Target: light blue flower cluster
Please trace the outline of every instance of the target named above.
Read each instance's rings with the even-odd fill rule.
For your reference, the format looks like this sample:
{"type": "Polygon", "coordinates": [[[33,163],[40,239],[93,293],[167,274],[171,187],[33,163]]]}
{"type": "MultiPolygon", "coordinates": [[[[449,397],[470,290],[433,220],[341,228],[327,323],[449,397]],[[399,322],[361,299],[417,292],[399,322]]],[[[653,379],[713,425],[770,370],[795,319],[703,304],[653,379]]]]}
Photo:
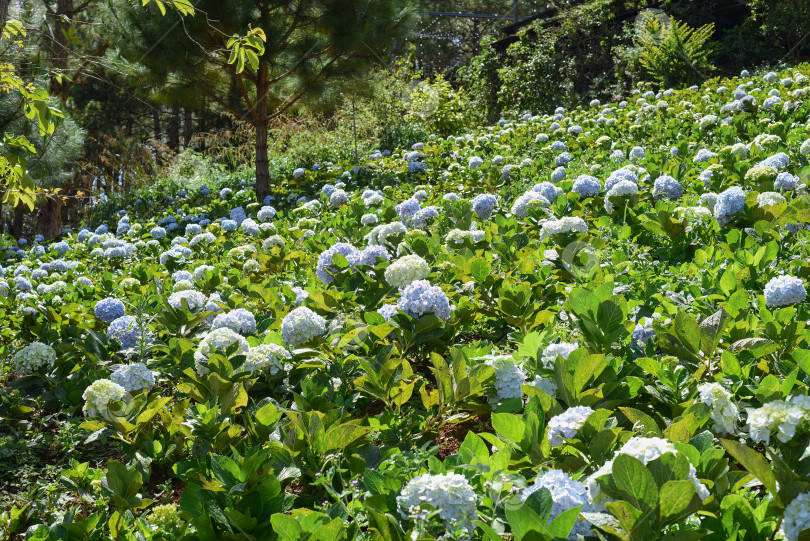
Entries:
{"type": "MultiPolygon", "coordinates": [[[[141,338],[140,326],[134,316],[123,316],[113,321],[110,325],[107,331],[107,335],[110,340],[119,342],[124,350],[129,350],[140,346],[141,338]]],[[[143,340],[146,344],[151,343],[152,339],[147,329],[143,340]]]]}
{"type": "Polygon", "coordinates": [[[411,220],[412,227],[416,229],[426,229],[433,221],[439,217],[438,207],[432,206],[427,206],[429,207],[422,208],[416,212],[411,220]]]}
{"type": "Polygon", "coordinates": [[[240,226],[244,234],[251,236],[256,236],[260,234],[260,230],[258,225],[253,219],[247,218],[241,222],[240,226]]]}
{"type": "Polygon", "coordinates": [[[359,265],[371,266],[375,266],[380,258],[386,261],[390,260],[390,255],[385,247],[380,245],[371,245],[360,251],[359,265]]]}
{"type": "MultiPolygon", "coordinates": [[[[526,501],[530,495],[543,488],[549,490],[553,503],[549,519],[549,524],[566,511],[582,506],[581,512],[590,512],[595,511],[588,500],[587,487],[582,483],[573,479],[567,474],[560,470],[552,469],[537,477],[533,485],[524,490],[520,495],[521,501],[526,501]]],[[[578,518],[568,538],[574,540],[582,536],[588,536],[592,535],[590,522],[578,518]]]]}
{"type": "Polygon", "coordinates": [[[510,210],[513,215],[519,218],[527,218],[529,207],[533,205],[537,205],[543,207],[548,207],[550,204],[549,200],[538,193],[530,190],[526,192],[515,200],[510,210]]]}
{"type": "Polygon", "coordinates": [[[593,176],[583,174],[576,179],[571,189],[579,194],[581,199],[595,196],[599,194],[602,188],[601,184],[597,178],[593,176]]]}
{"type": "Polygon", "coordinates": [[[407,168],[409,173],[416,173],[425,172],[429,169],[425,162],[417,161],[412,161],[408,163],[407,168]]]}
{"type": "Polygon", "coordinates": [[[629,181],[635,184],[638,184],[638,176],[631,170],[622,168],[611,172],[605,182],[605,190],[609,191],[617,184],[622,181],[629,181]]]}
{"type": "Polygon", "coordinates": [[[715,218],[721,226],[725,225],[733,221],[735,215],[743,211],[745,204],[745,192],[739,187],[731,187],[718,195],[714,210],[715,218]]]}
{"type": "Polygon", "coordinates": [[[783,306],[804,301],[807,295],[803,282],[800,278],[786,275],[773,278],[765,285],[764,294],[766,302],[766,306],[770,308],[783,306]]]}
{"type": "Polygon", "coordinates": [[[178,310],[185,309],[184,303],[188,305],[188,309],[191,313],[195,314],[203,310],[207,301],[206,296],[201,292],[191,289],[187,289],[173,293],[168,297],[167,302],[173,309],[178,310]]]}
{"type": "Polygon", "coordinates": [[[446,294],[437,286],[432,286],[428,280],[416,280],[403,289],[397,304],[398,309],[406,313],[414,318],[418,318],[423,315],[429,313],[433,313],[439,318],[445,321],[449,320],[451,316],[451,308],[446,294]]]}
{"type": "Polygon", "coordinates": [[[478,194],[471,200],[472,208],[480,220],[488,220],[491,216],[497,204],[497,197],[492,194],[478,194]]]}
{"type": "Polygon", "coordinates": [[[594,411],[592,408],[585,406],[576,406],[568,409],[564,412],[551,418],[548,423],[548,434],[550,446],[554,448],[563,444],[565,439],[570,439],[576,436],[579,430],[585,423],[587,419],[594,411]]]}
{"type": "Polygon", "coordinates": [[[95,304],[94,311],[95,317],[106,323],[111,323],[115,320],[126,315],[124,303],[120,300],[115,298],[105,298],[95,304]]]}
{"type": "Polygon", "coordinates": [[[669,175],[661,175],[655,180],[653,188],[653,197],[656,199],[662,199],[666,198],[672,200],[676,200],[681,198],[683,194],[683,187],[678,181],[669,175]]]}
{"type": "Polygon", "coordinates": [[[776,168],[778,170],[782,169],[789,165],[790,159],[788,155],[783,152],[779,152],[763,160],[756,165],[759,166],[768,166],[776,168]]]}
{"type": "Polygon", "coordinates": [[[211,325],[212,329],[216,329],[226,327],[234,331],[243,335],[255,334],[257,327],[255,316],[249,311],[242,308],[238,308],[229,312],[218,314],[214,319],[211,325]]]}
{"type": "Polygon", "coordinates": [[[325,319],[308,308],[304,307],[299,307],[294,309],[283,318],[281,328],[283,342],[292,348],[305,343],[319,336],[322,336],[326,331],[325,319]]]}
{"type": "Polygon", "coordinates": [[[422,208],[418,200],[414,198],[410,198],[399,204],[395,208],[398,215],[403,222],[406,223],[422,208]]]}
{"type": "Polygon", "coordinates": [[[550,202],[555,201],[558,196],[562,194],[562,189],[547,181],[545,181],[535,185],[531,188],[531,191],[538,193],[550,202]]]}
{"type": "Polygon", "coordinates": [[[496,396],[498,401],[523,397],[522,385],[526,382],[526,378],[525,374],[521,368],[511,357],[497,358],[488,363],[492,365],[495,370],[495,382],[496,396]]]}
{"type": "Polygon", "coordinates": [[[798,177],[787,172],[782,172],[778,174],[774,184],[775,189],[782,191],[791,191],[796,189],[798,185],[799,181],[798,177]]]}
{"type": "Polygon", "coordinates": [[[360,263],[360,251],[352,245],[347,243],[337,243],[332,246],[320,254],[316,267],[316,274],[321,281],[326,285],[331,284],[334,280],[334,276],[338,271],[333,262],[333,256],[339,254],[346,258],[351,267],[360,263]]]}
{"type": "Polygon", "coordinates": [[[410,480],[397,497],[397,502],[401,515],[415,518],[421,513],[422,505],[426,504],[436,510],[448,529],[459,527],[467,528],[468,534],[472,532],[473,526],[471,521],[476,518],[477,498],[475,491],[464,476],[452,472],[445,474],[427,474],[418,476],[410,480]]]}
{"type": "Polygon", "coordinates": [[[143,389],[150,390],[155,386],[155,376],[153,372],[142,363],[133,363],[119,367],[110,375],[110,380],[124,388],[127,392],[131,392],[143,389]]]}
{"type": "Polygon", "coordinates": [[[271,206],[264,206],[257,212],[257,217],[260,222],[269,222],[274,219],[277,213],[275,208],[271,206]]]}

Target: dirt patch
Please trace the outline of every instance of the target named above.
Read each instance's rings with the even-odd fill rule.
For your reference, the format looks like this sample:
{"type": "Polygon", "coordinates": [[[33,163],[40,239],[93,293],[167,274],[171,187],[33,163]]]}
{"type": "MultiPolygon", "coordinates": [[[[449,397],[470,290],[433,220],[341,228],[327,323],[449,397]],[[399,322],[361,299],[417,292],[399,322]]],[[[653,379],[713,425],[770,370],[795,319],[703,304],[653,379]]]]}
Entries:
{"type": "Polygon", "coordinates": [[[457,453],[468,432],[480,433],[483,432],[491,432],[492,429],[489,418],[484,419],[477,416],[460,423],[448,423],[439,429],[438,435],[435,439],[435,443],[441,447],[437,456],[441,459],[457,453]]]}

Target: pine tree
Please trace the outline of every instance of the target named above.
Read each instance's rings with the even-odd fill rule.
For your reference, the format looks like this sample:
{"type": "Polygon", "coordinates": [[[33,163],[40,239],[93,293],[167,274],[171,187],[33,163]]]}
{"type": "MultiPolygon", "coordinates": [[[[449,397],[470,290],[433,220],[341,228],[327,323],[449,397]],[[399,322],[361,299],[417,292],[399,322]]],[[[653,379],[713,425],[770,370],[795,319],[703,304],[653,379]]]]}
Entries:
{"type": "MultiPolygon", "coordinates": [[[[139,36],[129,36],[129,43],[148,50],[139,57],[150,69],[161,70],[185,81],[203,95],[238,117],[250,122],[256,131],[256,193],[260,200],[269,194],[268,129],[273,119],[283,114],[302,99],[317,96],[332,83],[354,77],[368,64],[387,58],[391,44],[411,29],[414,19],[410,4],[401,0],[303,0],[296,2],[281,0],[248,0],[237,2],[202,0],[196,3],[196,16],[179,19],[179,15],[144,17],[137,12],[142,9],[122,0],[116,7],[117,12],[124,13],[139,36]],[[233,35],[243,36],[251,27],[261,29],[266,37],[264,52],[247,56],[247,62],[229,63],[231,52],[225,45],[233,35]],[[233,83],[238,90],[239,104],[228,99],[233,83]]],[[[133,49],[128,56],[138,60],[138,51],[133,49]]]]}

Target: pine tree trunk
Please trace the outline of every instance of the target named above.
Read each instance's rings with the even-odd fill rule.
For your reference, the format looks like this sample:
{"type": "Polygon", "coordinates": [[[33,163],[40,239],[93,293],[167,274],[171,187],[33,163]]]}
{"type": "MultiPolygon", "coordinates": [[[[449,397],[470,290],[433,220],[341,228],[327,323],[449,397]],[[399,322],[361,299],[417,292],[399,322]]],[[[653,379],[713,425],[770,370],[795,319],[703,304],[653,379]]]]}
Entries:
{"type": "Polygon", "coordinates": [[[37,217],[37,232],[45,237],[45,239],[50,239],[56,237],[59,233],[61,222],[61,200],[58,198],[48,198],[40,210],[37,217]]]}
{"type": "Polygon", "coordinates": [[[179,150],[180,138],[180,105],[174,105],[172,106],[168,129],[168,145],[172,150],[176,152],[179,150]]]}
{"type": "Polygon", "coordinates": [[[193,112],[191,108],[187,107],[184,110],[184,147],[189,148],[194,133],[193,118],[193,112]]]}
{"type": "MultiPolygon", "coordinates": [[[[0,237],[5,233],[5,217],[3,207],[3,198],[6,192],[0,192],[0,237]]],[[[1,3],[4,0],[0,0],[1,3]]]]}
{"type": "Polygon", "coordinates": [[[24,207],[22,204],[18,204],[14,210],[14,217],[12,225],[12,235],[16,238],[22,237],[23,222],[24,216],[24,207]]]}
{"type": "Polygon", "coordinates": [[[7,20],[9,6],[10,4],[10,0],[0,0],[0,32],[4,28],[7,20]]]}
{"type": "Polygon", "coordinates": [[[268,133],[269,123],[266,98],[268,90],[267,77],[267,66],[266,62],[261,62],[257,79],[256,89],[257,93],[256,112],[256,120],[255,124],[256,132],[256,195],[259,202],[262,202],[269,193],[268,133]]]}

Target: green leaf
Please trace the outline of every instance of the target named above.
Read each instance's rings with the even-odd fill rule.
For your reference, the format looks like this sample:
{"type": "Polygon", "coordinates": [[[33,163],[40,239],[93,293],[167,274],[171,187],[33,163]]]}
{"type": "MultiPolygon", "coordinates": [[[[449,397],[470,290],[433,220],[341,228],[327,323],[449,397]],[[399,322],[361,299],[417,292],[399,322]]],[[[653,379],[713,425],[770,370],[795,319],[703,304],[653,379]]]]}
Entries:
{"type": "Polygon", "coordinates": [[[644,510],[652,509],[657,505],[658,495],[658,489],[652,475],[642,462],[631,456],[624,454],[618,454],[614,460],[612,471],[613,479],[616,486],[624,495],[624,499],[638,508],[644,510]]]}
{"type": "Polygon", "coordinates": [[[720,438],[720,443],[729,453],[733,457],[751,474],[757,478],[774,497],[778,502],[779,500],[774,473],[764,456],[739,441],[720,438]]]}
{"type": "Polygon", "coordinates": [[[477,282],[482,283],[486,281],[489,276],[491,272],[491,264],[486,260],[482,258],[477,258],[470,264],[470,273],[477,282]]]}
{"type": "Polygon", "coordinates": [[[646,434],[651,434],[657,437],[663,437],[663,434],[654,419],[647,414],[636,409],[627,407],[619,407],[621,411],[635,427],[639,425],[644,429],[646,434]]]}
{"type": "Polygon", "coordinates": [[[271,516],[271,523],[273,529],[283,541],[296,541],[301,538],[303,531],[302,527],[296,519],[288,515],[277,513],[271,516]]]}
{"type": "Polygon", "coordinates": [[[660,499],[660,510],[662,518],[676,517],[688,509],[696,494],[695,488],[692,482],[688,480],[674,480],[666,482],[661,488],[660,499]]]}
{"type": "Polygon", "coordinates": [[[523,420],[520,416],[506,413],[496,413],[492,415],[492,426],[499,435],[516,444],[520,442],[524,434],[525,424],[523,420]]]}

